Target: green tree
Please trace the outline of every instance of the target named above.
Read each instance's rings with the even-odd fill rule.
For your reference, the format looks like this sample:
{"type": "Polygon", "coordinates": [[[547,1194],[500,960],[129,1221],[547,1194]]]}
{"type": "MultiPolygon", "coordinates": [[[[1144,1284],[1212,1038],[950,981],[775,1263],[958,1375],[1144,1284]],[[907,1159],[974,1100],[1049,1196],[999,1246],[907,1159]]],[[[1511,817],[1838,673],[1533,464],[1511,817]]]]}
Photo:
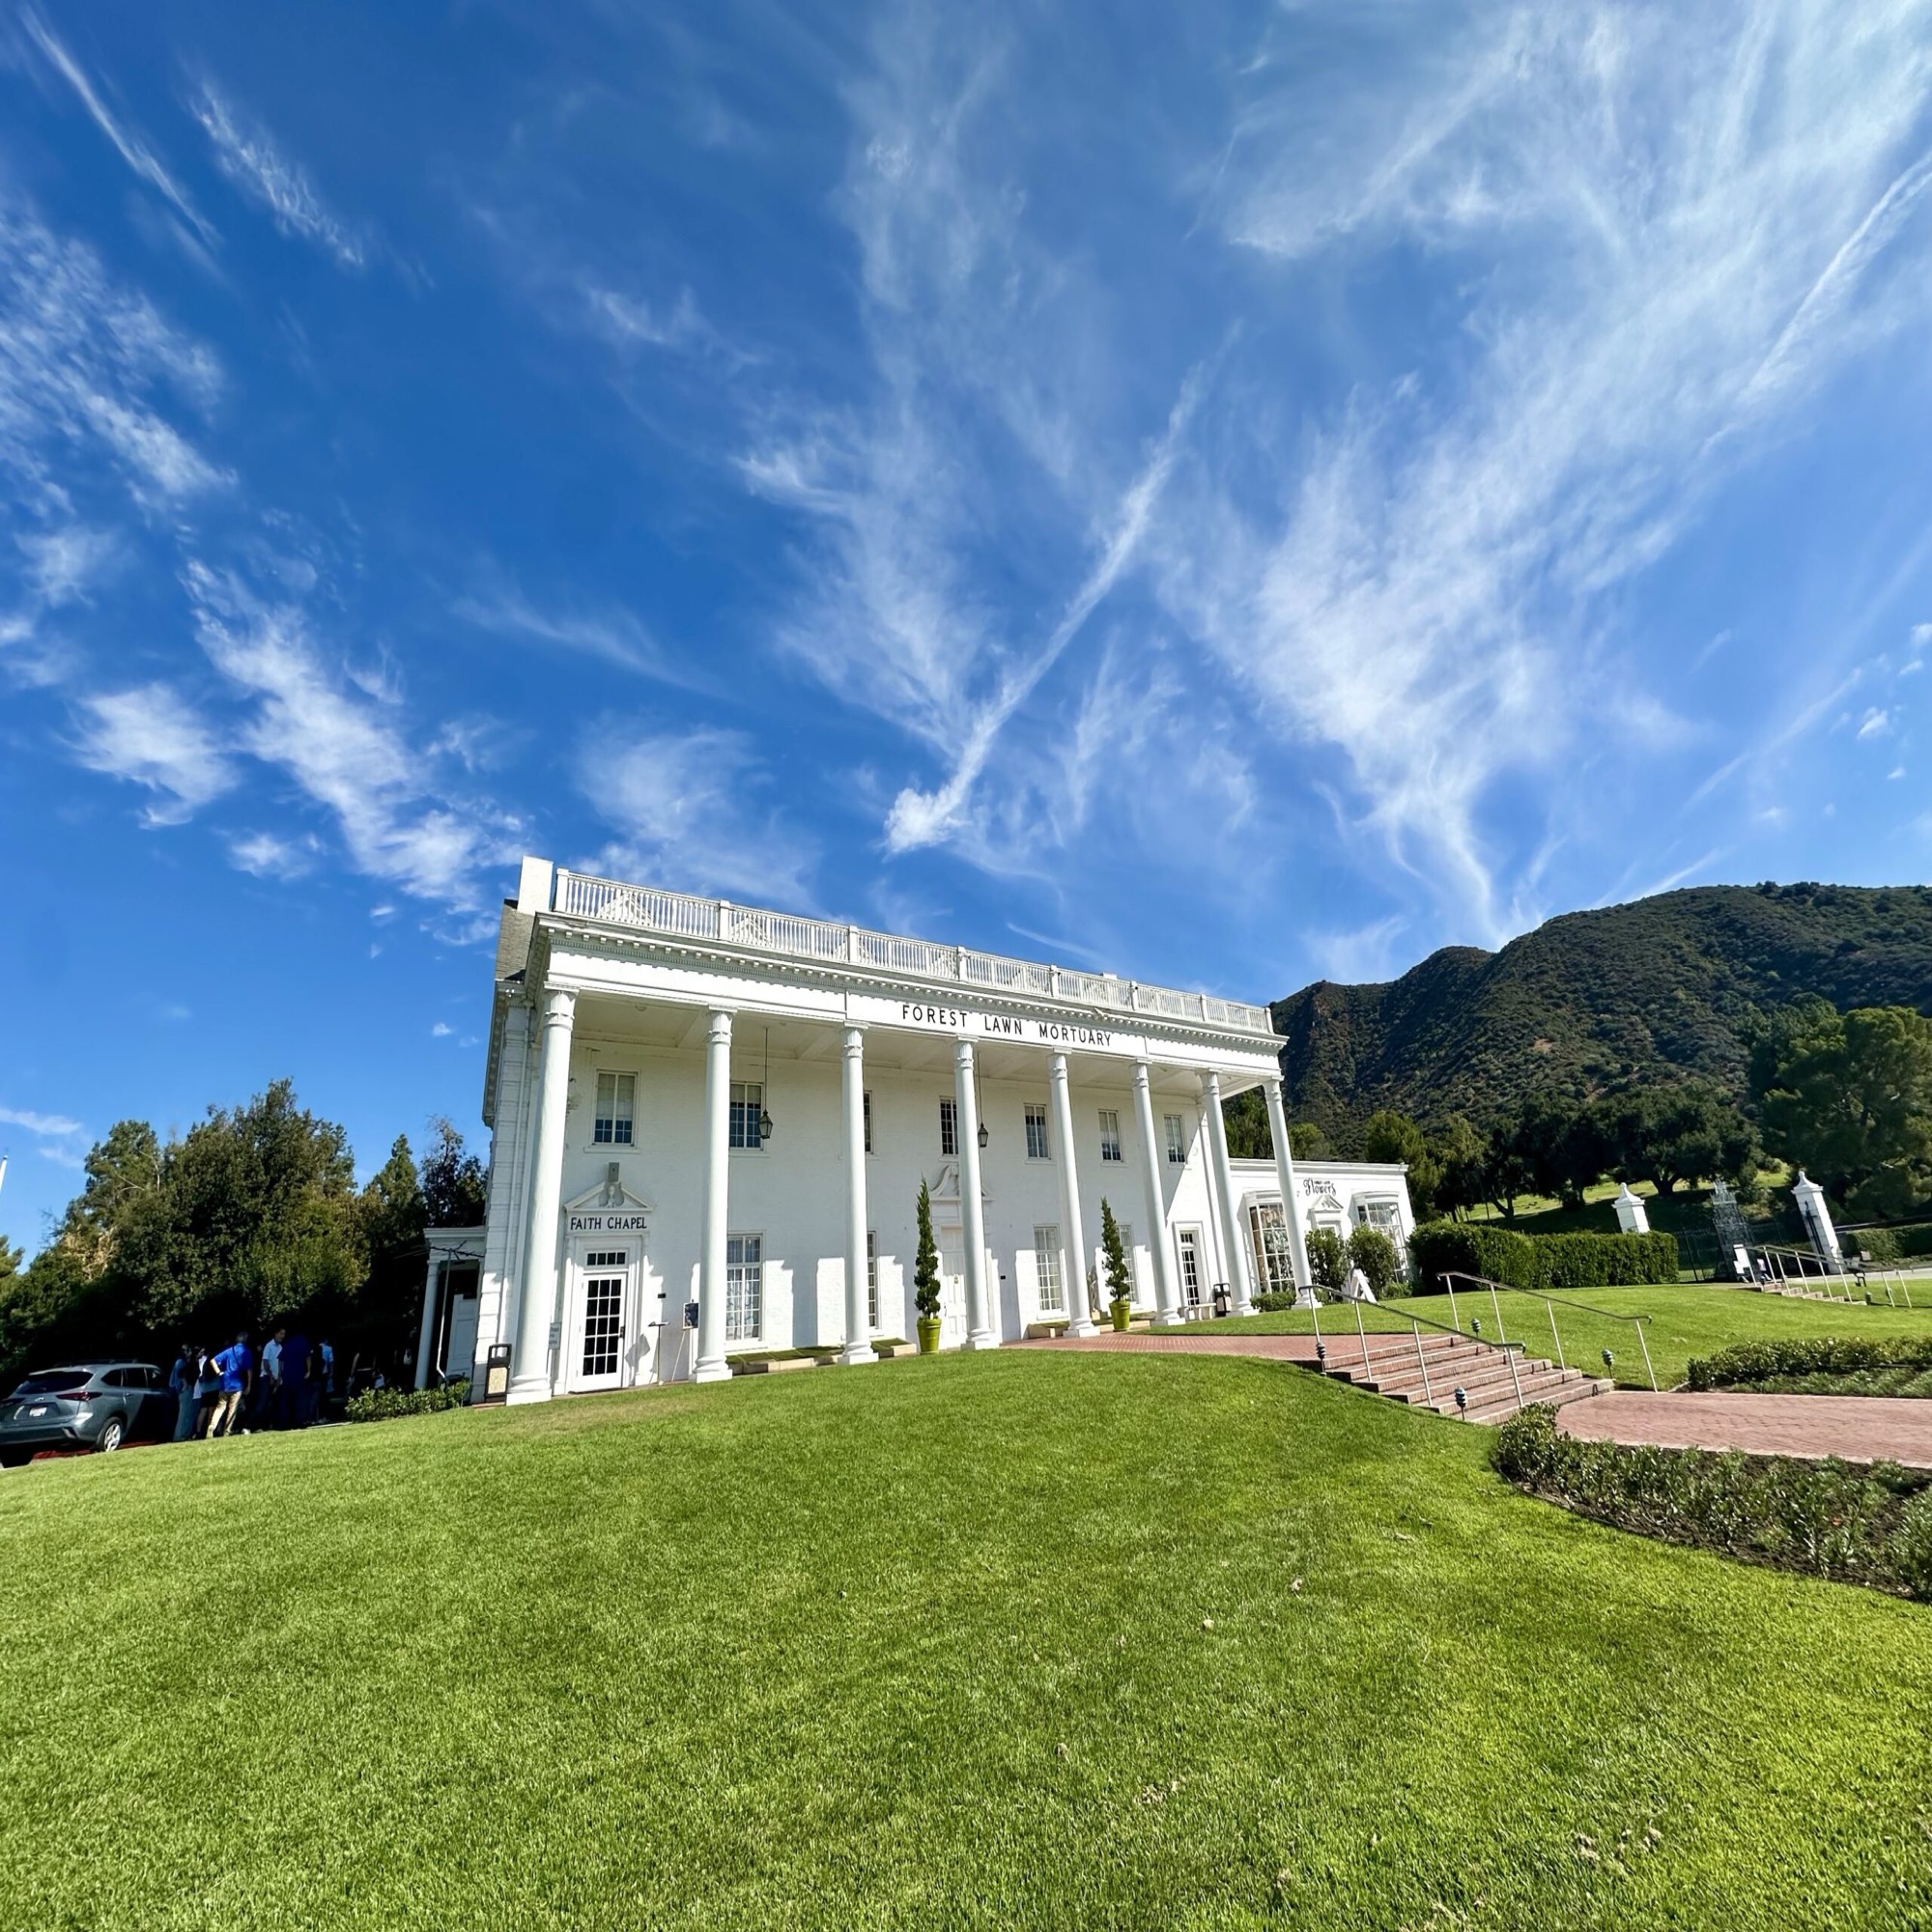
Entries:
{"type": "Polygon", "coordinates": [[[1650,1180],[1661,1197],[1670,1195],[1679,1184],[1718,1179],[1744,1182],[1755,1172],[1758,1151],[1755,1133],[1733,1103],[1702,1082],[1638,1088],[1598,1103],[1597,1118],[1613,1157],[1615,1177],[1628,1183],[1650,1180]]]}
{"type": "Polygon", "coordinates": [[[427,1226],[432,1229],[480,1226],[487,1218],[487,1177],[480,1158],[467,1151],[462,1135],[446,1118],[434,1117],[429,1123],[433,1142],[421,1164],[420,1178],[427,1226]]]}
{"type": "Polygon", "coordinates": [[[1519,1118],[1506,1116],[1492,1124],[1484,1148],[1481,1163],[1480,1198],[1494,1206],[1506,1221],[1515,1220],[1518,1198],[1535,1191],[1536,1168],[1519,1118]]]}
{"type": "Polygon", "coordinates": [[[1101,1256],[1103,1278],[1101,1286],[1105,1299],[1110,1302],[1132,1301],[1132,1277],[1120,1228],[1107,1199],[1103,1196],[1101,1223],[1101,1256]]]}
{"type": "Polygon", "coordinates": [[[1231,1158],[1273,1159],[1272,1136],[1264,1096],[1261,1089],[1253,1088],[1223,1101],[1222,1110],[1231,1158]]]}
{"type": "Polygon", "coordinates": [[[1891,1218],[1908,1212],[1932,1193],[1932,1022],[1907,1007],[1864,1008],[1839,1015],[1823,1000],[1808,1000],[1778,1014],[1752,1046],[1750,1087],[1771,1150],[1805,1170],[1855,1213],[1891,1218]]]}
{"type": "Polygon", "coordinates": [[[1289,1136],[1292,1159],[1298,1161],[1320,1159],[1329,1151],[1327,1138],[1319,1123],[1304,1121],[1289,1124],[1289,1136]]]}
{"type": "Polygon", "coordinates": [[[204,1325],[264,1324],[321,1295],[352,1298],[367,1273],[367,1248],[344,1129],[298,1107],[291,1082],[282,1079],[241,1109],[210,1108],[209,1117],[162,1152],[160,1184],[135,1204],[123,1228],[116,1262],[128,1278],[134,1313],[151,1327],[172,1326],[190,1319],[204,1325]]]}
{"type": "Polygon", "coordinates": [[[1432,1139],[1431,1148],[1438,1173],[1434,1204],[1435,1213],[1461,1217],[1486,1198],[1484,1184],[1485,1144],[1465,1116],[1452,1114],[1441,1133],[1432,1139]]]}
{"type": "Polygon", "coordinates": [[[1398,1279],[1400,1264],[1394,1242],[1382,1230],[1362,1225],[1351,1232],[1348,1244],[1348,1259],[1361,1272],[1370,1289],[1378,1300],[1387,1294],[1398,1279]]]}
{"type": "Polygon", "coordinates": [[[1346,1247],[1341,1236],[1333,1229],[1316,1228],[1308,1231],[1304,1241],[1315,1287],[1332,1296],[1340,1295],[1345,1288],[1349,1264],[1346,1247]]]}
{"type": "Polygon", "coordinates": [[[917,1203],[918,1241],[914,1272],[915,1305],[918,1316],[929,1319],[939,1317],[941,1304],[940,1278],[937,1252],[932,1230],[929,1189],[923,1178],[917,1203]]]}
{"type": "Polygon", "coordinates": [[[1364,1123],[1361,1135],[1361,1157],[1367,1161],[1404,1164],[1407,1170],[1407,1180],[1412,1208],[1418,1219],[1431,1218],[1443,1179],[1443,1167],[1420,1125],[1404,1113],[1386,1108],[1374,1112],[1364,1123]]]}

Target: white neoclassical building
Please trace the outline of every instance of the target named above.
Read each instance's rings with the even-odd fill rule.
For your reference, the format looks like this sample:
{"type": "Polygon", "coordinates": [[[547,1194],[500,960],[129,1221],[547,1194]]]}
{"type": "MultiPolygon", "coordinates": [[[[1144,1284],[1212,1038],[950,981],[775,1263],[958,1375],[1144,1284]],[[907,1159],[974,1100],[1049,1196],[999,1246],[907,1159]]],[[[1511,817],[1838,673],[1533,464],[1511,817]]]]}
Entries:
{"type": "Polygon", "coordinates": [[[912,1337],[917,1192],[927,1183],[942,1272],[942,1346],[985,1349],[1054,1323],[1088,1331],[1104,1199],[1123,1229],[1139,1311],[1177,1320],[1215,1299],[1245,1312],[1258,1287],[1306,1283],[1305,1227],[1379,1224],[1403,1243],[1412,1225],[1401,1168],[1329,1164],[1297,1175],[1288,1153],[1275,1038],[1264,1008],[582,875],[526,858],[517,899],[502,912],[483,1110],[493,1134],[487,1228],[435,1235],[417,1373],[471,1370],[481,1395],[492,1350],[509,1349],[509,1400],[730,1374],[732,1358],[832,1346],[848,1364],[874,1359],[873,1339],[912,1337]],[[1265,1090],[1277,1160],[1230,1160],[1220,1101],[1257,1084],[1265,1090]]]}

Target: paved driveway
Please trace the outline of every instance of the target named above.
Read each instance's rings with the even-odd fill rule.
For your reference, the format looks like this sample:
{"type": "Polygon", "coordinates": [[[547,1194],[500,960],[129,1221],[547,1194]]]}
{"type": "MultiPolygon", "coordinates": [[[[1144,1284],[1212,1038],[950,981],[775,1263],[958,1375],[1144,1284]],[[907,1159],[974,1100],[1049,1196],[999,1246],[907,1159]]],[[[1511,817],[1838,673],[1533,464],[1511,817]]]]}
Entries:
{"type": "Polygon", "coordinates": [[[1579,1438],[1819,1458],[1833,1455],[1852,1462],[1889,1461],[1932,1469],[1932,1400],[1776,1394],[1615,1391],[1567,1406],[1558,1412],[1558,1430],[1579,1438]]]}

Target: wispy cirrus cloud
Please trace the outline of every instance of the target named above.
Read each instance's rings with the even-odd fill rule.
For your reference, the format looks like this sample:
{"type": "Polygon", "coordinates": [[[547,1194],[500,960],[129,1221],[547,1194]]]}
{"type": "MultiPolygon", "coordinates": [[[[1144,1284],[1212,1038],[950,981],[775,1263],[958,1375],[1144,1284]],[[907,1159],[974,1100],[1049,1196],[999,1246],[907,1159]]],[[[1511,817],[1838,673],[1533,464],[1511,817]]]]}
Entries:
{"type": "Polygon", "coordinates": [[[137,499],[155,507],[171,506],[229,484],[233,474],[207,457],[165,409],[170,399],[202,415],[213,403],[221,387],[220,366],[207,349],[170,326],[145,298],[118,286],[87,244],[55,236],[33,213],[0,189],[0,462],[34,499],[57,500],[52,479],[77,442],[104,450],[137,499]]]}
{"type": "Polygon", "coordinates": [[[149,827],[179,825],[234,785],[235,773],[212,727],[176,691],[161,682],[81,698],[82,726],[75,755],[84,766],[141,786],[154,796],[141,816],[149,827]]]}
{"type": "Polygon", "coordinates": [[[281,232],[315,244],[348,271],[365,268],[369,251],[362,236],[327,207],[299,165],[286,156],[264,128],[246,120],[211,82],[203,80],[189,102],[190,111],[210,141],[218,168],[242,192],[267,210],[281,232]]]}
{"type": "Polygon", "coordinates": [[[450,603],[451,613],[464,622],[491,635],[582,655],[641,675],[673,684],[690,685],[697,681],[689,667],[665,651],[645,626],[630,611],[611,604],[587,608],[568,603],[544,608],[531,601],[507,576],[493,567],[480,573],[475,583],[450,603]]]}
{"type": "MultiPolygon", "coordinates": [[[[306,615],[295,604],[266,602],[234,574],[191,560],[185,573],[199,639],[210,661],[250,708],[235,736],[239,747],[292,778],[310,801],[330,814],[355,870],[458,913],[473,912],[484,902],[483,875],[515,856],[518,822],[482,800],[451,798],[428,753],[409,742],[395,701],[370,696],[332,667],[311,637],[306,615]]],[[[272,849],[258,842],[238,856],[268,868],[288,848],[278,840],[272,849]]]]}
{"type": "Polygon", "coordinates": [[[639,733],[635,724],[611,720],[586,735],[577,762],[577,787],[616,836],[591,862],[607,874],[691,890],[747,895],[790,908],[813,903],[808,877],[817,856],[815,842],[790,825],[770,798],[770,784],[752,740],[738,732],[714,728],[639,733]]]}
{"type": "Polygon", "coordinates": [[[204,244],[216,241],[215,231],[200,214],[185,191],[145,140],[110,109],[103,96],[82,66],[33,9],[22,9],[21,25],[54,72],[70,87],[93,120],[135,175],[155,188],[204,244]]]}
{"type": "MultiPolygon", "coordinates": [[[[1932,66],[1924,0],[1885,0],[1858,21],[1808,6],[1595,4],[1559,16],[1511,3],[1417,12],[1318,2],[1276,14],[1230,78],[1220,137],[1174,155],[1169,185],[1195,206],[1183,235],[1151,199],[1135,238],[1149,267],[1055,229],[1056,128],[1028,117],[1030,43],[994,14],[947,23],[908,10],[885,16],[868,74],[848,88],[852,151],[840,205],[859,248],[870,391],[838,409],[774,410],[740,452],[746,487],[793,510],[819,538],[782,639],[819,681],[939,754],[944,775],[889,792],[881,825],[889,850],[941,842],[980,867],[1049,866],[1071,822],[1072,781],[1106,784],[1106,759],[1063,754],[1069,729],[1103,724],[1170,771],[1182,765],[1201,717],[1244,718],[1248,743],[1287,742],[1308,795],[1334,800],[1345,838],[1405,899],[1425,892],[1465,935],[1493,941],[1540,916],[1537,850],[1594,836],[1577,759],[1680,754],[1699,730],[1614,633],[1615,602],[1681,542],[1749,456],[1816,427],[1818,398],[1863,355],[1925,314],[1932,66]],[[1352,285],[1399,288],[1415,272],[1436,306],[1389,363],[1378,341],[1337,380],[1294,324],[1304,310],[1346,316],[1352,285]],[[1203,291],[1199,398],[1177,410],[1174,366],[1127,354],[1134,299],[1161,303],[1172,283],[1203,291]],[[1185,698],[1161,675],[1141,678],[1141,715],[1095,703],[1091,589],[1107,605],[1112,663],[1186,665],[1185,698]]],[[[1144,95],[1114,103],[1124,150],[1174,152],[1158,103],[1144,95]]],[[[1238,877],[1254,848],[1239,838],[1201,863],[1238,877]]],[[[1111,801],[1123,813],[1138,781],[1123,767],[1111,801]]]]}

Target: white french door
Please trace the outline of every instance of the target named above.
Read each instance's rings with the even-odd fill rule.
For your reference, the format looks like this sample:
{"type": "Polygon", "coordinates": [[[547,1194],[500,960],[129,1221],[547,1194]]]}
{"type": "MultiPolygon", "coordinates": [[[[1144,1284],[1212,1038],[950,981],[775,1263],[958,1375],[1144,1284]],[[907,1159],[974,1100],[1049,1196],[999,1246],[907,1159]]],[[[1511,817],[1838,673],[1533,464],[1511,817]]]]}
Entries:
{"type": "Polygon", "coordinates": [[[571,1393],[621,1386],[626,1379],[626,1361],[631,1350],[636,1252],[631,1246],[588,1247],[575,1259],[575,1318],[569,1334],[565,1382],[571,1393]]]}

